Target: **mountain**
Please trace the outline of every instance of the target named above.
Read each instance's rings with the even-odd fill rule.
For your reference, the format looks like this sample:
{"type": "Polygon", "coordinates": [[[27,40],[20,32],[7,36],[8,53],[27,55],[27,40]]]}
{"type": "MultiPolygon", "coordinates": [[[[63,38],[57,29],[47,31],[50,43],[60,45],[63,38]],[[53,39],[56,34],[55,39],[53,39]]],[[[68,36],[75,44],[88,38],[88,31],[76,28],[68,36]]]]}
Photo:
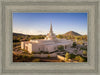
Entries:
{"type": "Polygon", "coordinates": [[[80,36],[82,35],[78,33],[73,31],[70,31],[64,34],[66,36],[80,36]]]}
{"type": "Polygon", "coordinates": [[[23,35],[25,34],[19,33],[13,33],[14,36],[19,35],[23,35]]]}
{"type": "MultiPolygon", "coordinates": [[[[66,34],[62,34],[60,35],[69,36],[80,36],[82,35],[78,33],[73,31],[69,31],[69,32],[64,33],[66,34]]],[[[14,36],[19,36],[17,35],[22,36],[40,36],[38,35],[30,35],[19,33],[13,33],[14,36]]],[[[41,34],[41,36],[42,36],[42,35],[41,34]]]]}

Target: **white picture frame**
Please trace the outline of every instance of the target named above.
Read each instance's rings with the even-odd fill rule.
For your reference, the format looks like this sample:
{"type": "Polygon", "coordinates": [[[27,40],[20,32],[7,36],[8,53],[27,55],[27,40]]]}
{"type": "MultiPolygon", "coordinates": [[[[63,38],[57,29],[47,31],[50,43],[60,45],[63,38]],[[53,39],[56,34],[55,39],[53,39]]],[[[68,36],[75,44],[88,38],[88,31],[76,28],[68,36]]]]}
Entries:
{"type": "Polygon", "coordinates": [[[85,0],[87,1],[81,0],[61,0],[63,1],[57,0],[21,0],[0,0],[0,36],[0,61],[1,59],[0,66],[0,71],[1,75],[6,75],[4,74],[11,75],[18,75],[16,74],[23,75],[27,74],[32,75],[40,75],[38,74],[45,75],[43,74],[50,75],[81,75],[87,74],[85,75],[98,75],[100,74],[99,72],[100,68],[99,61],[99,53],[100,53],[99,49],[100,49],[99,45],[100,41],[99,42],[100,38],[99,30],[100,26],[99,27],[100,21],[99,23],[100,16],[99,11],[100,11],[99,7],[100,3],[100,0],[85,0]],[[14,12],[50,12],[70,12],[87,12],[88,14],[88,53],[87,51],[88,58],[88,62],[80,63],[62,63],[40,62],[32,63],[34,62],[13,62],[12,59],[12,50],[13,46],[12,37],[12,13],[14,12]]]}

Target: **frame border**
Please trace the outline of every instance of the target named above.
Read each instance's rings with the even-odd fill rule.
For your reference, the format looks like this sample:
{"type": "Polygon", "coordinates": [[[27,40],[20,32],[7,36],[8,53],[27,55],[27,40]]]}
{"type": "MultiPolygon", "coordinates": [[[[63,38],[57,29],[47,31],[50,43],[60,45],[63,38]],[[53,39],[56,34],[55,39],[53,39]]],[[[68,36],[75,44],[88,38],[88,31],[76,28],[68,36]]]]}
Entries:
{"type": "MultiPolygon", "coordinates": [[[[6,5],[6,3],[9,5],[14,4],[14,5],[17,5],[17,2],[1,2],[2,5],[2,21],[1,22],[2,22],[2,28],[1,31],[5,31],[5,30],[2,30],[2,29],[5,29],[5,26],[4,26],[5,25],[3,21],[5,19],[4,17],[5,16],[4,11],[5,11],[5,5],[6,5]]],[[[94,72],[97,73],[98,72],[98,51],[97,51],[98,50],[98,40],[97,41],[98,37],[95,37],[95,39],[96,41],[95,42],[97,42],[95,44],[97,43],[97,45],[95,45],[95,47],[97,52],[95,52],[96,54],[95,54],[97,59],[95,59],[97,65],[95,66],[95,71],[91,71],[91,72],[94,72]]],[[[96,14],[95,15],[98,18],[98,2],[87,2],[91,4],[93,3],[93,4],[96,3],[96,8],[95,11],[96,11],[96,14]]],[[[3,67],[5,66],[3,65],[4,63],[3,61],[4,61],[4,59],[2,59],[2,73],[9,73],[10,71],[8,70],[8,71],[4,71],[3,67]]],[[[98,27],[98,20],[95,19],[95,23],[97,28],[98,27]]],[[[4,48],[2,49],[3,46],[6,44],[2,43],[2,40],[0,40],[2,44],[1,50],[4,50],[4,48]]],[[[3,37],[2,37],[2,39],[6,39],[4,38],[5,34],[3,34],[3,32],[1,33],[3,37]]],[[[41,4],[42,2],[36,2],[36,4],[39,4],[40,3],[41,4]]],[[[98,32],[98,30],[95,29],[95,32],[98,32]]],[[[95,36],[98,36],[98,33],[97,34],[95,34],[95,36]]],[[[70,2],[70,3],[75,3],[75,2],[70,2]]],[[[3,52],[3,54],[6,52],[2,51],[3,52]]],[[[46,3],[50,3],[50,2],[46,2],[46,3]]],[[[58,2],[58,4],[62,4],[58,2]]],[[[65,72],[65,73],[69,73],[69,72],[65,72]]],[[[18,2],[19,3],[21,4],[21,2],[18,2]]],[[[55,2],[55,5],[57,2],[55,2]]],[[[78,2],[78,3],[81,3],[81,2],[78,2]]],[[[20,71],[17,71],[16,73],[20,71]]],[[[43,73],[46,73],[46,72],[43,72],[43,73]]],[[[6,32],[4,32],[4,33],[6,33],[6,32]]],[[[1,57],[3,57],[2,55],[1,57]]],[[[40,72],[38,71],[38,73],[40,72]]],[[[62,73],[64,73],[63,71],[62,73]]],[[[75,72],[76,74],[77,72],[75,72]]],[[[30,1],[29,4],[31,1],[30,1]]],[[[77,5],[77,2],[76,2],[77,5]]],[[[57,72],[54,72],[57,73],[57,72]]],[[[22,2],[22,3],[24,3],[22,2]]],[[[50,72],[50,73],[52,73],[50,72]]],[[[26,3],[26,2],[25,2],[26,3]]],[[[43,2],[44,3],[44,2],[43,2]]],[[[52,2],[51,3],[52,3],[52,2]]],[[[54,3],[54,2],[53,3],[54,3]]],[[[63,2],[62,2],[63,3],[63,2]]],[[[67,2],[68,3],[68,2],[67,2]]],[[[28,4],[28,3],[27,3],[28,4]]],[[[65,3],[64,3],[65,4],[65,3]]],[[[5,42],[5,41],[4,41],[5,42]]],[[[13,71],[14,72],[14,71],[13,71]]],[[[83,71],[84,72],[84,71],[83,71]]],[[[90,71],[89,72],[90,72],[90,71]]],[[[72,73],[72,72],[71,73],[72,73]]]]}

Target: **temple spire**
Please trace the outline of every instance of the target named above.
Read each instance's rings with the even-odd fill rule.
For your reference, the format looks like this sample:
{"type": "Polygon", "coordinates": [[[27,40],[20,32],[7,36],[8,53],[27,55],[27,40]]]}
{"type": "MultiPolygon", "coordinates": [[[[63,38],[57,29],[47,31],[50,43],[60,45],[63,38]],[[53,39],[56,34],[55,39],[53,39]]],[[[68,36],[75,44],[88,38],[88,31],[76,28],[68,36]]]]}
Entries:
{"type": "Polygon", "coordinates": [[[50,33],[54,32],[52,30],[52,22],[50,28],[50,33]]]}
{"type": "Polygon", "coordinates": [[[50,29],[50,30],[45,39],[50,40],[56,40],[56,36],[53,32],[52,28],[52,24],[51,22],[50,29]]]}

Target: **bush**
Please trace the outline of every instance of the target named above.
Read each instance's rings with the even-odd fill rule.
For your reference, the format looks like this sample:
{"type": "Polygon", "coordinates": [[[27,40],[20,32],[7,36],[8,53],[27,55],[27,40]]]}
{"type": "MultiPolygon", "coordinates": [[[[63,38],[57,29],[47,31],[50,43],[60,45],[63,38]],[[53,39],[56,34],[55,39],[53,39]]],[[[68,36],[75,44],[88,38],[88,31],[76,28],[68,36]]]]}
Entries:
{"type": "Polygon", "coordinates": [[[70,55],[68,52],[65,54],[65,61],[67,61],[69,59],[70,55]]]}
{"type": "Polygon", "coordinates": [[[58,50],[64,50],[64,46],[60,45],[58,46],[58,50]]]}
{"type": "Polygon", "coordinates": [[[23,54],[22,57],[26,59],[28,56],[27,56],[23,54]]]}
{"type": "Polygon", "coordinates": [[[77,53],[77,50],[74,50],[75,53],[77,53]]]}
{"type": "Polygon", "coordinates": [[[76,57],[76,55],[72,54],[70,54],[70,59],[72,59],[76,57]]]}
{"type": "Polygon", "coordinates": [[[48,58],[50,58],[50,55],[48,53],[48,58]]]}
{"type": "Polygon", "coordinates": [[[20,40],[13,40],[13,42],[20,42],[20,40]]]}
{"type": "Polygon", "coordinates": [[[77,46],[76,42],[73,42],[72,48],[73,46],[75,48],[77,46]]]}
{"type": "Polygon", "coordinates": [[[87,47],[82,47],[79,49],[83,50],[87,50],[87,47]]]}
{"type": "Polygon", "coordinates": [[[34,54],[34,51],[32,51],[32,54],[34,54]]]}
{"type": "Polygon", "coordinates": [[[87,55],[87,51],[83,50],[83,54],[86,55],[87,55]]]}
{"type": "Polygon", "coordinates": [[[81,56],[77,56],[73,59],[76,61],[83,62],[84,60],[81,56]]]}
{"type": "Polygon", "coordinates": [[[87,63],[87,57],[83,57],[85,63],[86,61],[87,63]]]}
{"type": "Polygon", "coordinates": [[[20,49],[24,51],[24,53],[29,54],[31,54],[27,51],[29,50],[22,49],[20,49]]]}

